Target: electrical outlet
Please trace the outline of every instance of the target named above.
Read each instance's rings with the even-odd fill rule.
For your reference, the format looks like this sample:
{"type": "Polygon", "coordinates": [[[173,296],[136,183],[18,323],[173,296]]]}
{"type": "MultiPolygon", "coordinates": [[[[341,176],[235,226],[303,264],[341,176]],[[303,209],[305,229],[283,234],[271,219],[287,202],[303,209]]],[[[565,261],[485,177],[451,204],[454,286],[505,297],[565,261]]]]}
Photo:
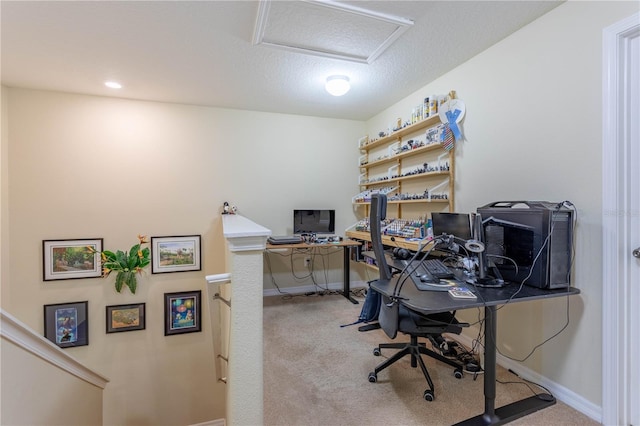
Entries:
{"type": "Polygon", "coordinates": [[[305,257],[304,262],[305,267],[309,267],[311,263],[311,257],[305,257]]]}

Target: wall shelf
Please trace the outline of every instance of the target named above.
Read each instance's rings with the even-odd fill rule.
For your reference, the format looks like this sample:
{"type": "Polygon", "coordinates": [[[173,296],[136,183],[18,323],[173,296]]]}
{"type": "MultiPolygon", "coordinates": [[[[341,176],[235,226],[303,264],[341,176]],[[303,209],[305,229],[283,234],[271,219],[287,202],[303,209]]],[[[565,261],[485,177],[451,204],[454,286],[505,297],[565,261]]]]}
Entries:
{"type": "MultiPolygon", "coordinates": [[[[371,194],[381,190],[387,193],[388,205],[387,218],[414,220],[419,219],[427,219],[432,211],[455,211],[454,197],[455,181],[455,149],[447,151],[439,141],[442,123],[438,114],[434,115],[374,140],[364,137],[359,140],[358,147],[361,154],[359,158],[359,187],[361,192],[354,198],[353,207],[364,208],[364,218],[369,216],[370,202],[361,200],[370,198],[371,194]],[[415,199],[410,197],[428,195],[432,197],[415,199]],[[400,197],[404,195],[409,198],[393,200],[393,197],[400,197]]],[[[391,236],[383,235],[383,245],[417,250],[418,242],[395,236],[391,241],[391,236]]],[[[346,235],[352,239],[370,241],[369,232],[347,230],[346,235]]]]}

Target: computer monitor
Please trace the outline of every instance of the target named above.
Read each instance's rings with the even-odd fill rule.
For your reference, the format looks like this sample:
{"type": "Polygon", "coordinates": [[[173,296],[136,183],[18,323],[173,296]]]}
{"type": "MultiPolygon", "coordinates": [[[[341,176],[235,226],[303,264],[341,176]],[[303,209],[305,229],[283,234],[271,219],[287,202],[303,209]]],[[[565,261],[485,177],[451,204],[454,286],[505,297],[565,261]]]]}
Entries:
{"type": "Polygon", "coordinates": [[[431,214],[434,236],[438,236],[443,234],[452,235],[463,240],[468,240],[472,238],[471,221],[470,214],[465,213],[433,212],[431,214]]]}
{"type": "Polygon", "coordinates": [[[293,212],[293,234],[335,234],[335,210],[325,209],[295,209],[293,212]]]}
{"type": "Polygon", "coordinates": [[[469,282],[480,287],[503,287],[505,283],[499,271],[496,267],[492,260],[487,258],[487,254],[485,248],[485,238],[482,217],[478,214],[439,212],[431,212],[434,235],[436,237],[443,234],[455,236],[457,239],[452,246],[459,244],[465,248],[465,251],[469,257],[477,259],[478,270],[476,275],[469,278],[469,282]]]}

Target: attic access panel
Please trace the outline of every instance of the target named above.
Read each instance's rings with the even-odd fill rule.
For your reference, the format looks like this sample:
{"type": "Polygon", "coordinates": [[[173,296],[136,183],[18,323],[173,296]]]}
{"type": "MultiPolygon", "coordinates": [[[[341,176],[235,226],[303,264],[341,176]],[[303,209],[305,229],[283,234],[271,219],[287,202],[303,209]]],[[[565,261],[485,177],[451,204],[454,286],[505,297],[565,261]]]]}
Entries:
{"type": "Polygon", "coordinates": [[[330,1],[277,1],[265,0],[260,2],[253,41],[253,45],[262,45],[294,51],[299,53],[370,64],[378,57],[413,24],[411,20],[361,8],[350,4],[330,1]]]}

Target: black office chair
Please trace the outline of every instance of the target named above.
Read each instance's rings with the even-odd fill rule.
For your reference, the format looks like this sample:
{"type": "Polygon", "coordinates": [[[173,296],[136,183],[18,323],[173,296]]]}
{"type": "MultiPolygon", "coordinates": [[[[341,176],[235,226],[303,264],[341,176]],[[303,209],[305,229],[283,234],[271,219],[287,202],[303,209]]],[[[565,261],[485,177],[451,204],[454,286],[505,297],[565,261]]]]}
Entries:
{"type": "MultiPolygon", "coordinates": [[[[373,350],[374,355],[379,356],[382,349],[399,349],[399,351],[376,367],[374,371],[369,373],[368,380],[373,383],[377,382],[378,373],[407,355],[411,355],[411,366],[415,368],[419,365],[429,386],[422,396],[428,401],[433,401],[435,397],[433,383],[421,355],[426,355],[454,367],[454,376],[459,379],[463,377],[462,365],[453,360],[427,348],[425,344],[418,341],[419,337],[426,338],[439,346],[446,343],[442,336],[443,333],[461,334],[462,328],[470,325],[459,322],[455,317],[455,313],[449,312],[427,315],[422,315],[403,306],[399,301],[399,296],[392,296],[382,295],[382,302],[378,322],[389,338],[395,339],[398,332],[409,335],[411,341],[407,343],[389,343],[381,344],[373,350]]],[[[386,196],[379,194],[372,195],[370,220],[372,247],[376,257],[380,274],[380,279],[385,280],[391,279],[391,273],[385,259],[380,230],[380,222],[386,215],[386,196]]]]}

